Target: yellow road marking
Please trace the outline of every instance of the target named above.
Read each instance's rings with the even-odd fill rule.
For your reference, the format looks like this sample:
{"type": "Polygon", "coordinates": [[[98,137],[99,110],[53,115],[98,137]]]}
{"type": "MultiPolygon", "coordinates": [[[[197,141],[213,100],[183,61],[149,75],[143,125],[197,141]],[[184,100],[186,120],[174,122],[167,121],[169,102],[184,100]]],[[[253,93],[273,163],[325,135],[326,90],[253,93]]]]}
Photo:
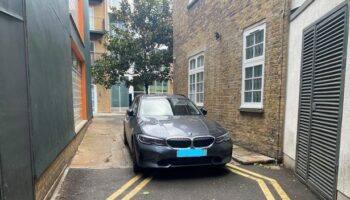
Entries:
{"type": "Polygon", "coordinates": [[[264,181],[255,177],[251,176],[247,174],[243,173],[231,168],[226,168],[229,170],[234,173],[239,175],[253,180],[256,181],[264,194],[267,200],[275,200],[275,199],[272,194],[270,190],[268,188],[264,181]]]}
{"type": "Polygon", "coordinates": [[[137,175],[126,183],[114,193],[105,200],[113,200],[115,199],[126,190],[138,180],[143,176],[141,175],[137,175]]]}
{"type": "Polygon", "coordinates": [[[281,198],[283,200],[290,200],[290,198],[288,196],[276,180],[262,175],[239,167],[231,164],[229,164],[225,165],[231,168],[236,169],[243,172],[254,176],[260,178],[267,180],[270,182],[278,194],[281,198]]]}
{"type": "Polygon", "coordinates": [[[130,200],[132,198],[143,188],[151,181],[153,177],[151,176],[152,177],[148,177],[145,179],[140,183],[131,191],[121,200],[130,200]]]}

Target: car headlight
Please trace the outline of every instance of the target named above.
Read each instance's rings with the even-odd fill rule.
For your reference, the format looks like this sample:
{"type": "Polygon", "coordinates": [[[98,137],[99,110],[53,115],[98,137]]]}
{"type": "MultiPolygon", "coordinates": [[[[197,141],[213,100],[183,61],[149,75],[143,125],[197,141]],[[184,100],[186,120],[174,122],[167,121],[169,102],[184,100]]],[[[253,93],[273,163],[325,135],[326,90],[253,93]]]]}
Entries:
{"type": "Polygon", "coordinates": [[[225,142],[231,140],[231,138],[229,134],[230,133],[226,133],[216,138],[216,143],[220,143],[225,142]]]}
{"type": "Polygon", "coordinates": [[[164,139],[159,138],[146,135],[138,135],[138,139],[141,143],[149,145],[155,144],[154,145],[164,146],[166,144],[164,139]]]}

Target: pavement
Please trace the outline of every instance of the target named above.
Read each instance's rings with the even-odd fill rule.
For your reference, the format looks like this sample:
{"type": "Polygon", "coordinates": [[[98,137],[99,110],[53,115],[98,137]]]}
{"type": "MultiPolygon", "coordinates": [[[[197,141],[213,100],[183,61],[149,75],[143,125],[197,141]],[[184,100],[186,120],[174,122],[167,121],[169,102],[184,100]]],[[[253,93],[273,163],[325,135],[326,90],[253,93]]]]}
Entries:
{"type": "Polygon", "coordinates": [[[77,153],[73,159],[70,168],[86,168],[97,169],[120,168],[129,168],[132,166],[131,161],[128,150],[123,144],[123,137],[122,133],[123,127],[122,120],[121,122],[123,116],[113,115],[101,115],[97,117],[94,117],[91,125],[90,125],[82,142],[78,149],[77,153]]]}
{"type": "Polygon", "coordinates": [[[257,164],[262,164],[271,163],[275,161],[276,160],[272,158],[255,152],[250,151],[244,148],[237,145],[233,145],[232,155],[232,159],[242,164],[249,165],[259,163],[257,164]]]}
{"type": "Polygon", "coordinates": [[[148,170],[141,174],[134,174],[131,167],[131,161],[128,150],[123,144],[122,135],[122,116],[113,115],[109,116],[97,116],[93,120],[78,151],[54,195],[53,200],[99,200],[126,199],[178,200],[197,199],[210,200],[233,199],[246,200],[265,199],[269,200],[278,199],[301,199],[314,200],[319,199],[309,190],[295,177],[294,173],[289,170],[273,165],[241,165],[233,161],[232,163],[223,168],[213,167],[200,167],[182,168],[158,170],[148,170]]]}

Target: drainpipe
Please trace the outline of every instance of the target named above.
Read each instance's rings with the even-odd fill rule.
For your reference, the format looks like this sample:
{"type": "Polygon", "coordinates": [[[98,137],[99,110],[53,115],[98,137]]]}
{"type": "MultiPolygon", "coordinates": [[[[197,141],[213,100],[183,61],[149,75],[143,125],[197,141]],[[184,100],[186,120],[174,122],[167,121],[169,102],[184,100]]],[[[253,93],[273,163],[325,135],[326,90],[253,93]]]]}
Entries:
{"type": "Polygon", "coordinates": [[[278,126],[277,145],[276,156],[275,160],[276,164],[278,164],[279,156],[281,152],[280,153],[280,148],[283,148],[283,143],[282,145],[283,139],[283,135],[281,135],[284,131],[281,129],[284,127],[282,123],[281,112],[282,114],[281,107],[282,93],[283,93],[282,89],[283,79],[283,75],[285,72],[283,71],[284,61],[284,39],[286,39],[284,34],[285,28],[285,22],[287,1],[289,2],[289,0],[285,0],[284,0],[283,11],[282,9],[281,27],[281,31],[282,35],[281,40],[281,52],[280,77],[280,90],[278,108],[278,126]]]}

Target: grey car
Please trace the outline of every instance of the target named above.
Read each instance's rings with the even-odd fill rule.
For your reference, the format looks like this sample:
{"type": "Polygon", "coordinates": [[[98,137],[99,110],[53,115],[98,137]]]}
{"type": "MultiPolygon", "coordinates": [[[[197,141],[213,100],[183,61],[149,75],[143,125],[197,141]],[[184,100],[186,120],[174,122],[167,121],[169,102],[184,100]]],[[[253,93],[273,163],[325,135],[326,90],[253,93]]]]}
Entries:
{"type": "Polygon", "coordinates": [[[221,126],[216,122],[206,117],[207,112],[204,108],[198,109],[194,103],[185,96],[177,95],[142,95],[135,98],[131,107],[127,111],[124,121],[124,141],[125,145],[129,146],[133,162],[134,171],[137,172],[144,168],[164,168],[188,166],[213,165],[222,166],[231,161],[232,147],[232,141],[229,133],[221,126]]]}

